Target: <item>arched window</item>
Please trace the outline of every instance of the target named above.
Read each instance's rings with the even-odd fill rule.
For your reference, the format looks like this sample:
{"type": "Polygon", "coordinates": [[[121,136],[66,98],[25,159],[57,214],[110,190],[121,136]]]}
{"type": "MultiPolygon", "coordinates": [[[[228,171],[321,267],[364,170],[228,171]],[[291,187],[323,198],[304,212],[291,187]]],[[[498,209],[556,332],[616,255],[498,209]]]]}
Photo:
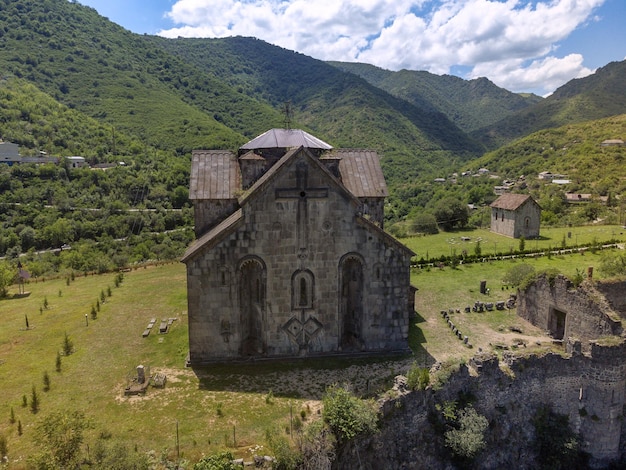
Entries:
{"type": "Polygon", "coordinates": [[[264,353],[265,349],[265,309],[266,267],[264,261],[257,257],[251,256],[243,259],[239,264],[238,272],[239,280],[238,284],[240,309],[240,324],[241,338],[240,353],[245,356],[259,355],[264,353]]]}
{"type": "Polygon", "coordinates": [[[311,271],[307,270],[298,270],[292,276],[292,310],[305,309],[309,309],[313,308],[314,298],[314,277],[311,271]]]}
{"type": "Polygon", "coordinates": [[[343,350],[359,350],[362,345],[362,327],[364,320],[364,298],[365,288],[364,284],[365,266],[364,262],[360,255],[354,253],[350,253],[341,258],[339,265],[339,291],[341,324],[340,345],[343,350]]]}

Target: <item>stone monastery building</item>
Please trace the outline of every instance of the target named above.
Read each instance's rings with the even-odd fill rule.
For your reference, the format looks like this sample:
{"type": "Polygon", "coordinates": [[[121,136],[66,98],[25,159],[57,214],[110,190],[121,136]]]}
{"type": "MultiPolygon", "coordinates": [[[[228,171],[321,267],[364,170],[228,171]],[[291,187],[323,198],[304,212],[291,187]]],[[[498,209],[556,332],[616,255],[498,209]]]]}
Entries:
{"type": "Polygon", "coordinates": [[[526,239],[538,238],[540,233],[541,207],[531,196],[522,194],[505,193],[498,198],[490,205],[491,209],[491,231],[510,237],[515,238],[523,237],[526,239]]]}
{"type": "Polygon", "coordinates": [[[383,230],[383,210],[387,189],[376,152],[370,150],[336,149],[302,130],[272,129],[242,146],[236,155],[226,150],[193,151],[190,191],[195,210],[196,241],[189,247],[182,260],[187,266],[190,365],[255,357],[283,357],[407,350],[409,312],[413,310],[415,289],[410,286],[410,258],[415,254],[383,230]]]}

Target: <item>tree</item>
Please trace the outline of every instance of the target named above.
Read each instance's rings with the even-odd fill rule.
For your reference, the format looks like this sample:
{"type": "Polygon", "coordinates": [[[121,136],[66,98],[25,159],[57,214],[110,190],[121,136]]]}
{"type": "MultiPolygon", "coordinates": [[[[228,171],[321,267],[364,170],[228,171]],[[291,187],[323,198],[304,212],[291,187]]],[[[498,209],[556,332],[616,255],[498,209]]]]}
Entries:
{"type": "Polygon", "coordinates": [[[422,212],[416,215],[411,225],[412,231],[416,233],[437,234],[439,231],[436,218],[433,214],[422,212]]]}
{"type": "Polygon", "coordinates": [[[4,459],[8,454],[8,446],[6,437],[4,435],[0,435],[0,458],[4,459]]]}
{"type": "Polygon", "coordinates": [[[46,392],[50,390],[51,384],[49,375],[47,371],[44,371],[43,378],[43,391],[46,392]]]}
{"type": "Polygon", "coordinates": [[[80,447],[83,441],[83,437],[84,430],[88,429],[90,425],[83,413],[79,411],[69,412],[64,412],[58,411],[46,416],[37,429],[39,436],[45,450],[44,454],[37,457],[41,461],[52,461],[54,468],[74,468],[79,461],[80,447]]]}
{"type": "Polygon", "coordinates": [[[340,442],[344,442],[353,438],[357,435],[363,433],[370,433],[376,431],[378,418],[374,403],[362,400],[353,395],[345,386],[342,387],[334,385],[327,388],[325,393],[322,399],[323,409],[322,417],[340,442]]]}
{"type": "Polygon", "coordinates": [[[62,364],[61,355],[59,351],[57,351],[56,359],[55,364],[55,369],[57,372],[61,372],[62,364]]]}
{"type": "Polygon", "coordinates": [[[466,226],[469,218],[469,210],[466,204],[457,198],[451,197],[446,197],[438,202],[434,210],[434,214],[437,221],[442,228],[447,231],[451,230],[456,227],[462,227],[466,226]]]}
{"type": "Polygon", "coordinates": [[[456,456],[466,460],[472,460],[485,446],[484,434],[489,425],[488,420],[483,416],[477,413],[473,406],[469,406],[456,412],[456,421],[454,427],[445,432],[445,443],[452,451],[456,456]]]}
{"type": "Polygon", "coordinates": [[[38,395],[36,389],[36,388],[33,384],[31,395],[31,405],[30,403],[31,412],[34,414],[38,413],[39,409],[39,400],[38,395]]]}
{"type": "Polygon", "coordinates": [[[535,439],[534,444],[537,455],[537,460],[541,469],[587,469],[588,455],[581,450],[581,443],[579,437],[570,429],[568,416],[556,413],[546,404],[537,410],[532,420],[535,430],[535,439]]]}
{"type": "Polygon", "coordinates": [[[482,254],[482,250],[481,241],[479,240],[477,240],[475,245],[474,246],[474,254],[478,259],[482,254]]]}
{"type": "Polygon", "coordinates": [[[71,355],[74,349],[73,343],[70,338],[66,331],[65,333],[63,345],[63,352],[65,356],[67,356],[71,355]]]}
{"type": "Polygon", "coordinates": [[[0,261],[0,297],[6,297],[8,293],[8,287],[14,282],[16,275],[16,270],[10,265],[4,261],[0,261]]]}

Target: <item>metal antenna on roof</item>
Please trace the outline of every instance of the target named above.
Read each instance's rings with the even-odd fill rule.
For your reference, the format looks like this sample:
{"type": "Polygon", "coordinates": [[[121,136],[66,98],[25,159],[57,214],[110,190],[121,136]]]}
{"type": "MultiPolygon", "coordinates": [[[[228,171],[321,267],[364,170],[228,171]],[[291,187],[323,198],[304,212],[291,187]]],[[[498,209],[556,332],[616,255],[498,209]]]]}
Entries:
{"type": "Polygon", "coordinates": [[[293,115],[292,107],[291,105],[291,101],[286,101],[288,102],[285,102],[283,107],[284,119],[284,125],[285,129],[291,129],[291,122],[293,115]]]}

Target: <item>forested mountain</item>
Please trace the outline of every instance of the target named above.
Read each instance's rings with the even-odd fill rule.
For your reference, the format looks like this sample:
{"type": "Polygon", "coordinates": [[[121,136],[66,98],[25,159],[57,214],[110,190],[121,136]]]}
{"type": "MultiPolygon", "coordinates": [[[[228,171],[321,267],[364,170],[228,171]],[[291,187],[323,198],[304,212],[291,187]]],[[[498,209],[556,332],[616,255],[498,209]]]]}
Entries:
{"type": "Polygon", "coordinates": [[[493,125],[473,132],[473,136],[484,143],[489,149],[495,149],[508,142],[540,130],[618,115],[626,112],[626,61],[610,63],[599,69],[593,74],[584,78],[572,80],[559,88],[547,98],[531,107],[518,112],[493,125]]]}
{"type": "MultiPolygon", "coordinates": [[[[379,150],[390,191],[385,218],[393,224],[422,211],[432,211],[439,202],[449,197],[472,204],[486,204],[493,196],[493,180],[466,179],[455,185],[432,184],[435,177],[447,177],[460,169],[487,165],[493,171],[512,175],[544,170],[565,171],[578,176],[582,188],[592,183],[579,175],[594,175],[603,181],[593,187],[599,190],[610,182],[601,176],[603,169],[612,168],[614,177],[622,177],[622,166],[603,161],[601,166],[581,153],[574,168],[561,165],[562,147],[574,148],[567,130],[557,130],[546,142],[534,136],[478,160],[487,148],[525,136],[534,130],[626,113],[625,63],[609,64],[594,75],[567,83],[547,99],[510,93],[485,79],[468,80],[413,71],[391,72],[365,64],[327,63],[250,38],[198,39],[170,39],[134,34],[98,15],[94,9],[66,0],[0,0],[0,138],[19,144],[22,155],[38,155],[41,150],[52,156],[83,155],[91,164],[124,161],[129,165],[104,172],[45,166],[0,167],[0,206],[3,231],[0,235],[0,256],[87,240],[98,241],[84,257],[72,261],[76,269],[92,270],[101,253],[114,264],[163,256],[165,247],[185,247],[191,218],[187,194],[190,151],[195,148],[235,148],[269,128],[286,126],[285,103],[291,108],[290,126],[305,129],[336,147],[367,147],[379,150]],[[123,251],[111,248],[110,238],[128,240],[123,251]],[[162,236],[162,230],[179,230],[176,242],[173,235],[162,236]]],[[[617,127],[604,123],[597,124],[613,130],[606,137],[624,137],[617,127]]]]}
{"type": "MultiPolygon", "coordinates": [[[[408,173],[414,177],[437,168],[478,156],[483,149],[438,111],[424,110],[391,95],[350,74],[343,73],[323,62],[249,38],[169,40],[133,34],[99,16],[93,9],[63,0],[0,0],[0,63],[6,79],[15,76],[27,80],[65,105],[138,138],[146,144],[182,155],[194,148],[233,148],[269,128],[283,126],[282,106],[290,100],[295,111],[293,125],[307,128],[334,145],[370,147],[383,152],[390,178],[408,173]]],[[[14,138],[3,131],[5,140],[14,138]]]]}
{"type": "Polygon", "coordinates": [[[484,77],[467,81],[455,76],[447,75],[440,76],[424,71],[403,70],[394,72],[371,65],[362,63],[328,62],[341,70],[359,75],[373,85],[386,91],[421,108],[442,112],[466,133],[495,123],[517,111],[527,108],[542,100],[540,96],[515,94],[499,87],[484,77]]]}

